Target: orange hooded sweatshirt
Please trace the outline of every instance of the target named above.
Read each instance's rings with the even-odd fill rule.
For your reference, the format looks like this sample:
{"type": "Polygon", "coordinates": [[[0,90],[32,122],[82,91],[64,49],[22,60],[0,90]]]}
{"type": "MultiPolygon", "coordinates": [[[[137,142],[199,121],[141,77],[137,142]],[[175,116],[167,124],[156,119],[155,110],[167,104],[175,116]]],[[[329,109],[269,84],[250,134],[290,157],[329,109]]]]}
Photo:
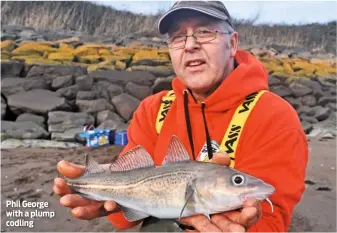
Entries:
{"type": "MultiPolygon", "coordinates": [[[[275,186],[275,192],[270,198],[274,206],[274,210],[272,214],[270,205],[265,201],[261,202],[262,210],[262,217],[249,231],[269,232],[274,231],[287,231],[290,224],[291,217],[294,207],[300,200],[305,188],[304,182],[308,155],[308,147],[306,137],[303,131],[296,111],[282,98],[270,92],[266,92],[261,96],[247,120],[238,143],[234,168],[238,170],[259,178],[275,186]]],[[[171,106],[159,135],[156,132],[155,123],[162,98],[168,91],[161,92],[144,99],[135,112],[128,130],[128,144],[124,149],[123,153],[138,145],[143,145],[153,158],[156,165],[161,165],[166,153],[168,144],[172,135],[176,135],[183,143],[192,160],[192,150],[187,131],[187,126],[184,108],[184,90],[187,89],[179,79],[175,78],[172,83],[176,98],[171,106]]],[[[241,104],[247,95],[262,90],[268,90],[268,73],[261,63],[255,57],[244,51],[238,51],[235,58],[238,65],[214,92],[205,101],[205,116],[210,138],[220,144],[237,106],[241,104]]],[[[201,103],[197,103],[188,91],[188,107],[194,150],[197,156],[206,141],[206,134],[203,119],[201,103]]],[[[137,225],[127,221],[120,212],[108,216],[110,222],[118,228],[124,229],[137,225]]]]}

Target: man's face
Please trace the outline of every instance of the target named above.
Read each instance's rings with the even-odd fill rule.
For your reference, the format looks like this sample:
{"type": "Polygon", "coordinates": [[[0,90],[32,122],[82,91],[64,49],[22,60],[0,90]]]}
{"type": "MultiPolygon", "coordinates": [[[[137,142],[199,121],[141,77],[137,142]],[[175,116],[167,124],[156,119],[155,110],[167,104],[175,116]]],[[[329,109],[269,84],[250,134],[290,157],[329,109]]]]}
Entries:
{"type": "MultiPolygon", "coordinates": [[[[187,87],[192,90],[192,92],[201,94],[204,93],[212,92],[216,87],[231,71],[230,69],[236,52],[236,48],[230,49],[231,42],[229,34],[216,34],[216,39],[205,43],[197,43],[193,37],[188,37],[186,41],[185,47],[177,49],[171,48],[169,50],[174,70],[175,70],[176,74],[187,87]]],[[[198,30],[219,30],[224,31],[223,25],[210,21],[209,18],[200,15],[199,17],[193,16],[175,21],[175,28],[170,30],[169,37],[180,35],[190,35],[198,30]]]]}

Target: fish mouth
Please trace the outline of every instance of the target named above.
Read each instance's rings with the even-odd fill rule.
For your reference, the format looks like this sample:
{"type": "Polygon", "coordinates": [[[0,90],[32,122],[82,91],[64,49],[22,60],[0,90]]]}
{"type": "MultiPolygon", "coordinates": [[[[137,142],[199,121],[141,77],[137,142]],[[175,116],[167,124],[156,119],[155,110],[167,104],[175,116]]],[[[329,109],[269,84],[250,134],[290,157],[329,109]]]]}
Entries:
{"type": "Polygon", "coordinates": [[[255,199],[259,201],[261,201],[267,198],[274,193],[275,189],[272,185],[268,184],[265,184],[263,187],[258,190],[259,191],[246,193],[243,196],[244,201],[246,201],[248,199],[255,199]]]}

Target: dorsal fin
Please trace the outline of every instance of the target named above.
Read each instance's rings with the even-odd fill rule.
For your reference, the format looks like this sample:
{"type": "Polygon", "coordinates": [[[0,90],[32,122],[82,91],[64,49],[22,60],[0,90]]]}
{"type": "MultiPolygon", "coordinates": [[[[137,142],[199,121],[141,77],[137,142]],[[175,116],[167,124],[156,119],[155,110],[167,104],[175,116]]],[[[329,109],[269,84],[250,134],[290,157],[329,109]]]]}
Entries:
{"type": "Polygon", "coordinates": [[[137,147],[127,152],[123,155],[119,156],[110,166],[109,168],[111,172],[122,171],[131,170],[144,167],[148,167],[155,166],[151,156],[149,154],[144,147],[140,146],[137,146],[137,147]]]}
{"type": "Polygon", "coordinates": [[[84,174],[85,175],[96,173],[106,172],[89,154],[86,154],[85,157],[86,162],[86,166],[84,174]]]}
{"type": "Polygon", "coordinates": [[[168,149],[166,157],[164,159],[163,164],[170,163],[172,163],[182,161],[190,160],[190,158],[184,146],[177,136],[173,135],[170,142],[168,146],[168,149]]]}

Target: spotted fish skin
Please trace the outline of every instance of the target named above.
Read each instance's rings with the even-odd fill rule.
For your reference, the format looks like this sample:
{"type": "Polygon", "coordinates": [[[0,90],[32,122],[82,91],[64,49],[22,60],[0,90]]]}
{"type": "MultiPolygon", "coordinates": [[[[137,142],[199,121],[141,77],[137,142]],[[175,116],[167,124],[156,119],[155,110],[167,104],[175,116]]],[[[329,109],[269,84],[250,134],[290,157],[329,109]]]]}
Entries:
{"type": "Polygon", "coordinates": [[[215,164],[190,160],[178,138],[173,138],[169,146],[169,153],[162,166],[155,166],[150,156],[143,147],[138,147],[123,155],[123,159],[113,163],[108,173],[102,169],[91,157],[87,157],[87,170],[83,176],[75,179],[66,179],[67,183],[72,190],[89,199],[101,201],[113,200],[120,206],[127,219],[133,221],[149,216],[165,219],[176,219],[197,214],[203,214],[207,215],[240,208],[247,197],[263,200],[274,192],[274,187],[257,178],[228,167],[215,164]],[[242,184],[238,185],[234,183],[242,178],[242,184]],[[143,162],[137,163],[137,158],[143,162]]]}

